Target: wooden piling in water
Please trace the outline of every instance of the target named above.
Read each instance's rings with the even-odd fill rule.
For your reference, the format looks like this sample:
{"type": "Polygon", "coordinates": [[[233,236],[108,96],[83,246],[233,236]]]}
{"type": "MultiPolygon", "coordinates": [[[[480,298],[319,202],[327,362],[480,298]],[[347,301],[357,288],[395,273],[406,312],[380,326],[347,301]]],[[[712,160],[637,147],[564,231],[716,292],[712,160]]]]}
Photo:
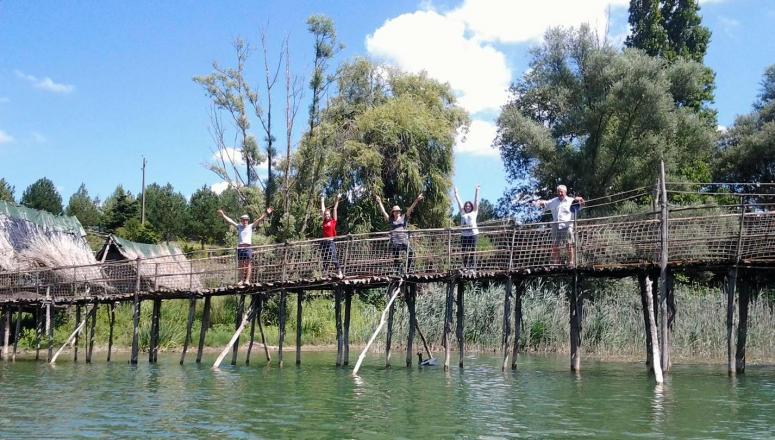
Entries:
{"type": "Polygon", "coordinates": [[[296,322],[296,357],[295,361],[296,365],[300,365],[301,363],[302,330],[302,315],[303,301],[304,291],[300,289],[297,292],[296,322]]]}
{"type": "Polygon", "coordinates": [[[279,316],[279,328],[278,359],[279,357],[278,363],[280,367],[283,367],[283,349],[284,341],[286,330],[286,292],[284,289],[280,291],[279,316]]]}
{"type": "Polygon", "coordinates": [[[575,372],[580,371],[581,343],[581,301],[578,290],[578,274],[574,271],[571,288],[569,294],[570,324],[571,371],[575,372]]]}
{"type": "Polygon", "coordinates": [[[108,343],[107,358],[107,362],[111,362],[111,354],[113,342],[114,327],[115,321],[115,303],[111,301],[108,305],[109,311],[109,334],[108,343]]]}
{"type": "Polygon", "coordinates": [[[53,358],[53,326],[51,320],[52,316],[51,312],[52,302],[50,295],[50,287],[47,287],[46,292],[46,307],[45,328],[47,336],[47,361],[50,362],[53,358]]]}
{"type": "Polygon", "coordinates": [[[192,338],[192,329],[195,316],[196,302],[196,298],[192,295],[189,300],[189,307],[187,319],[186,331],[184,339],[184,342],[179,363],[181,365],[183,365],[187,352],[188,347],[191,342],[192,338]]]}
{"type": "MultiPolygon", "coordinates": [[[[255,338],[255,331],[256,313],[253,313],[252,317],[250,320],[251,325],[250,330],[249,343],[246,352],[245,364],[248,365],[250,364],[250,359],[255,338]]],[[[258,295],[253,294],[255,295],[251,295],[251,300],[249,306],[250,310],[257,310],[257,301],[258,295]]]]}
{"type": "Polygon", "coordinates": [[[35,342],[35,359],[36,361],[40,359],[40,352],[41,342],[44,330],[44,313],[42,305],[36,305],[35,310],[36,329],[35,330],[36,335],[35,342]]]}
{"type": "Polygon", "coordinates": [[[271,362],[271,356],[267,346],[262,321],[262,315],[265,298],[264,294],[260,294],[258,299],[256,317],[256,322],[257,322],[261,338],[261,340],[264,350],[267,363],[271,362]]]}
{"type": "Polygon", "coordinates": [[[335,286],[334,291],[334,301],[335,323],[337,346],[337,352],[335,365],[338,367],[343,365],[343,340],[342,305],[342,290],[339,286],[335,286]]]}
{"type": "MultiPolygon", "coordinates": [[[[73,351],[73,361],[76,362],[78,361],[78,350],[79,346],[80,332],[76,332],[72,347],[73,351]]],[[[81,321],[81,307],[79,303],[75,307],[75,321],[76,329],[81,321]]]]}
{"type": "Polygon", "coordinates": [[[409,284],[406,294],[405,300],[408,312],[408,329],[407,334],[406,357],[406,366],[411,367],[413,362],[414,352],[413,346],[416,326],[417,326],[416,311],[416,284],[409,284]]]}
{"type": "MultiPolygon", "coordinates": [[[[654,315],[654,298],[652,292],[652,283],[647,274],[643,278],[643,282],[644,296],[646,300],[646,313],[648,321],[648,329],[647,331],[653,341],[657,340],[657,328],[656,319],[654,315]]],[[[661,367],[661,356],[657,343],[652,343],[650,356],[651,362],[651,371],[654,372],[656,383],[661,385],[663,382],[663,373],[661,367]]]]}
{"type": "Polygon", "coordinates": [[[344,354],[343,365],[348,367],[349,363],[349,354],[350,344],[349,340],[350,334],[351,305],[353,289],[349,287],[345,289],[345,300],[344,323],[344,354]]]}
{"type": "Polygon", "coordinates": [[[505,371],[508,364],[510,347],[511,325],[511,303],[513,282],[511,277],[506,278],[503,311],[503,321],[502,348],[503,361],[501,370],[505,371]]]}
{"type": "Polygon", "coordinates": [[[4,325],[3,334],[3,338],[2,359],[9,360],[9,350],[11,326],[11,314],[12,314],[10,306],[3,306],[4,325]]]}
{"type": "Polygon", "coordinates": [[[739,311],[738,315],[739,319],[739,323],[737,331],[736,357],[735,367],[737,373],[744,373],[746,365],[746,346],[748,327],[748,322],[749,306],[751,295],[751,289],[752,287],[750,282],[742,282],[739,289],[739,302],[738,300],[739,311]]]}
{"type": "Polygon", "coordinates": [[[645,335],[646,357],[646,366],[648,371],[653,371],[653,360],[652,355],[653,343],[650,323],[652,320],[656,321],[652,312],[649,311],[648,304],[649,299],[647,295],[651,294],[650,289],[646,290],[646,279],[648,276],[646,272],[642,272],[638,274],[638,278],[641,301],[645,335]]]}
{"type": "MultiPolygon", "coordinates": [[[[388,369],[391,365],[390,359],[391,355],[391,349],[393,333],[393,323],[395,307],[395,303],[394,302],[389,305],[386,334],[385,359],[385,365],[388,369]]],[[[400,289],[404,290],[404,286],[400,286],[400,289]]],[[[387,294],[390,295],[389,289],[387,294]]]]}
{"type": "Polygon", "coordinates": [[[464,363],[464,341],[465,337],[464,332],[464,294],[465,286],[464,281],[460,280],[458,283],[457,299],[456,334],[458,344],[459,356],[459,367],[463,369],[464,363]]]}
{"type": "Polygon", "coordinates": [[[160,327],[161,311],[161,298],[153,298],[153,304],[150,338],[149,351],[149,363],[156,363],[158,358],[158,351],[160,327]]]}
{"type": "Polygon", "coordinates": [[[210,316],[211,300],[211,296],[206,296],[204,300],[204,304],[202,316],[201,321],[201,325],[198,346],[197,352],[196,363],[201,363],[202,357],[206,334],[209,326],[210,316]]]}
{"type": "MultiPolygon", "coordinates": [[[[240,327],[241,323],[244,313],[245,295],[241,294],[237,303],[235,313],[235,331],[240,327]]],[[[232,347],[232,352],[231,365],[236,365],[239,348],[239,333],[232,347]]]]}
{"type": "Polygon", "coordinates": [[[737,370],[736,366],[737,352],[736,342],[737,324],[738,319],[736,305],[736,295],[735,295],[737,279],[737,266],[729,269],[726,275],[724,286],[727,299],[726,323],[727,329],[727,346],[728,368],[728,374],[731,376],[736,374],[737,370]]]}
{"type": "Polygon", "coordinates": [[[98,302],[95,301],[92,308],[90,326],[88,334],[88,338],[86,356],[86,362],[91,363],[92,359],[95,340],[96,326],[98,306],[98,302]]]}
{"type": "Polygon", "coordinates": [[[444,369],[446,372],[449,368],[450,362],[450,341],[453,309],[454,291],[455,284],[453,280],[447,281],[445,307],[444,322],[442,343],[445,351],[444,369]]]}
{"type": "Polygon", "coordinates": [[[520,276],[514,279],[513,291],[514,297],[514,335],[512,355],[511,369],[516,371],[518,357],[519,343],[521,334],[522,318],[522,300],[526,284],[526,280],[520,276]]]}
{"type": "Polygon", "coordinates": [[[18,306],[17,308],[15,324],[14,339],[12,353],[12,361],[16,361],[17,350],[21,332],[21,327],[22,307],[18,306]]]}

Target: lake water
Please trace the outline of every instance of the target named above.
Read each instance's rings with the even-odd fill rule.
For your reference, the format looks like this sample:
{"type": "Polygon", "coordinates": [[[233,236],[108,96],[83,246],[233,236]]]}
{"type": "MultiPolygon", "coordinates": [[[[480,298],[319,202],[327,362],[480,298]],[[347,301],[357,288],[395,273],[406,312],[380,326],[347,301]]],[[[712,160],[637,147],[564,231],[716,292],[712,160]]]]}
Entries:
{"type": "MultiPolygon", "coordinates": [[[[140,364],[133,368],[123,359],[107,364],[102,353],[94,364],[74,363],[63,359],[54,367],[32,361],[0,362],[0,438],[122,437],[319,438],[551,438],[585,437],[596,438],[728,438],[773,438],[775,434],[775,366],[750,367],[745,375],[729,379],[724,365],[676,365],[663,386],[657,388],[640,363],[583,362],[581,375],[570,374],[566,357],[521,356],[519,371],[502,373],[498,357],[483,355],[467,357],[464,371],[455,367],[447,374],[440,368],[381,368],[381,356],[368,358],[357,379],[351,378],[351,369],[334,368],[335,353],[304,353],[302,367],[292,365],[281,368],[261,365],[209,368],[210,363],[179,365],[176,354],[160,354],[158,365],[140,364]]],[[[403,356],[396,356],[393,364],[401,364],[403,356]]]]}

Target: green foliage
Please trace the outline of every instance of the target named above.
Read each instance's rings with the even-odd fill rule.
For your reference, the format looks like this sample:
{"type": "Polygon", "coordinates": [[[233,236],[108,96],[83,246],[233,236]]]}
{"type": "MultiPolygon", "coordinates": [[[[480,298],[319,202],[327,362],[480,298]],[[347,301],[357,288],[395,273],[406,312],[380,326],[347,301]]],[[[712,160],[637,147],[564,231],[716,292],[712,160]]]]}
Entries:
{"type": "Polygon", "coordinates": [[[81,224],[85,227],[93,227],[101,224],[102,218],[102,213],[99,207],[99,200],[90,198],[88,191],[83,183],[82,183],[76,192],[70,198],[66,210],[66,214],[77,217],[81,224]]]}
{"type": "Polygon", "coordinates": [[[0,178],[0,201],[15,203],[14,193],[15,187],[9,184],[4,178],[0,178]]]}
{"type": "Polygon", "coordinates": [[[216,211],[222,207],[218,195],[205,185],[194,193],[191,197],[189,205],[189,216],[188,235],[199,242],[203,249],[205,244],[209,244],[223,240],[227,232],[227,228],[224,222],[216,215],[216,211]]]}
{"type": "MultiPolygon", "coordinates": [[[[508,177],[514,183],[505,196],[508,201],[516,193],[532,186],[553,188],[560,183],[568,185],[571,193],[582,193],[588,196],[600,196],[644,186],[650,187],[655,182],[659,161],[664,160],[671,178],[680,180],[708,176],[694,172],[697,164],[708,163],[715,132],[693,110],[675,104],[674,92],[690,96],[703,86],[687,78],[701,74],[704,67],[696,62],[680,59],[670,64],[636,50],[629,50],[619,53],[607,46],[599,46],[592,32],[584,26],[577,30],[552,29],[547,33],[543,44],[534,50],[530,71],[512,87],[512,96],[499,115],[497,139],[508,177]]],[[[506,203],[506,210],[515,208],[506,203]]]]}
{"type": "Polygon", "coordinates": [[[115,234],[123,238],[136,242],[152,244],[158,244],[161,240],[159,235],[154,229],[150,222],[147,222],[143,225],[139,219],[135,218],[130,218],[123,225],[115,230],[115,234]]]}
{"type": "Polygon", "coordinates": [[[114,231],[123,226],[131,219],[139,219],[140,209],[139,202],[132,196],[131,192],[124,190],[123,186],[118,185],[112,194],[106,200],[103,206],[104,215],[102,221],[103,226],[110,231],[114,231]]]}
{"type": "Polygon", "coordinates": [[[146,219],[153,225],[155,230],[163,240],[168,241],[183,237],[186,233],[186,228],[188,221],[188,206],[185,197],[174,189],[170,183],[163,186],[154,183],[146,187],[146,219]]]}
{"type": "Polygon", "coordinates": [[[60,196],[52,181],[46,178],[41,178],[25,189],[21,199],[21,204],[30,208],[44,210],[56,215],[61,215],[63,211],[61,194],[60,196]]]}
{"type": "Polygon", "coordinates": [[[660,0],[631,0],[629,11],[629,22],[631,30],[631,34],[626,38],[625,45],[628,47],[632,47],[641,49],[649,55],[654,56],[659,56],[669,51],[668,34],[665,28],[665,22],[660,7],[660,0]]]}

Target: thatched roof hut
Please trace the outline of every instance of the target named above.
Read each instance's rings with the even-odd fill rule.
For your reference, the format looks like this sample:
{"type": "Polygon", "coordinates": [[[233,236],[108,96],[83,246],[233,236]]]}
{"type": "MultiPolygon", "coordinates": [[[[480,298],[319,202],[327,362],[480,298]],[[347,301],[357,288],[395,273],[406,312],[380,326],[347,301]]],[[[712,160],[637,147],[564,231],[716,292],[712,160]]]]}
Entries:
{"type": "MultiPolygon", "coordinates": [[[[97,264],[94,255],[85,239],[86,233],[76,217],[56,216],[47,212],[0,201],[0,272],[21,271],[66,266],[75,266],[97,264]]],[[[91,268],[95,273],[80,272],[77,277],[82,280],[86,278],[97,279],[101,277],[98,268],[91,268]]]]}
{"type": "MultiPolygon", "coordinates": [[[[96,255],[97,260],[109,262],[135,261],[140,258],[140,278],[144,289],[177,290],[200,290],[202,286],[198,275],[194,273],[193,265],[176,244],[164,243],[157,245],[133,242],[111,234],[96,255]]],[[[133,283],[136,278],[136,265],[113,265],[107,264],[104,268],[111,280],[126,279],[126,283],[133,283]],[[110,276],[114,268],[123,272],[121,276],[110,276]],[[131,269],[135,275],[129,277],[125,276],[127,269],[131,269]]],[[[123,286],[117,286],[115,282],[110,283],[121,290],[123,286]]],[[[132,286],[124,286],[127,290],[131,290],[132,286]]]]}

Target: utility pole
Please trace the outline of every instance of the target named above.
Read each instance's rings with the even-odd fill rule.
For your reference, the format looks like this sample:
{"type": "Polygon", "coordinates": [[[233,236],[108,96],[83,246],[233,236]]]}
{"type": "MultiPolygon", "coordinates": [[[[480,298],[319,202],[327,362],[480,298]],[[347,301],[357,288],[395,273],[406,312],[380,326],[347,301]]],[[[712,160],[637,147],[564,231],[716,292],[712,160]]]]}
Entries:
{"type": "Polygon", "coordinates": [[[145,200],[146,196],[145,189],[145,173],[147,161],[143,155],[142,166],[142,195],[141,218],[141,224],[144,225],[145,221],[145,200]]]}

